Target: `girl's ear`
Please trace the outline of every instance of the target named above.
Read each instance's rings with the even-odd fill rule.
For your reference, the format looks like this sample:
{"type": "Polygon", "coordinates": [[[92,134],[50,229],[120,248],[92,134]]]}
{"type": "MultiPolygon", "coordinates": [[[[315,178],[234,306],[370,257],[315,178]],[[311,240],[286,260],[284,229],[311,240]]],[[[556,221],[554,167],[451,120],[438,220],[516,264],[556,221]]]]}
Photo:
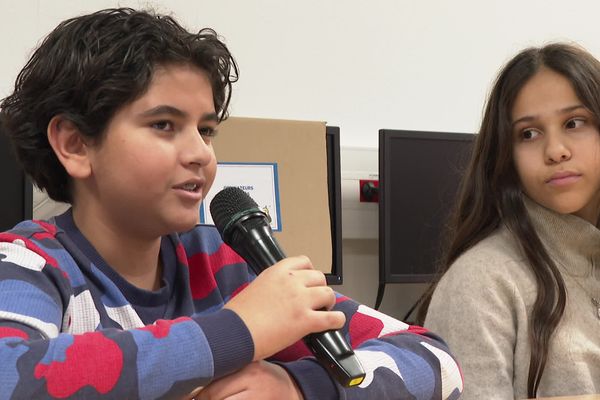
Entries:
{"type": "Polygon", "coordinates": [[[56,115],[50,121],[47,128],[47,136],[50,144],[59,160],[69,175],[74,178],[85,178],[89,176],[91,172],[91,167],[89,161],[89,153],[88,146],[82,134],[72,121],[68,120],[62,115],[56,115]]]}

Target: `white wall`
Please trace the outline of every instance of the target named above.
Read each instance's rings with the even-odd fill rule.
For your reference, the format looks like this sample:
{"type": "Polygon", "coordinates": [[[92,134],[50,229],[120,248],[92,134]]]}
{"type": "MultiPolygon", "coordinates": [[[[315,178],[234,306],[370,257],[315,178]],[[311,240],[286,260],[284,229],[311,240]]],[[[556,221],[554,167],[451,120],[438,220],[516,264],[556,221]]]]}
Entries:
{"type": "MultiPolygon", "coordinates": [[[[382,128],[476,132],[486,93],[495,74],[503,63],[521,48],[555,40],[576,41],[600,57],[599,3],[592,0],[502,0],[430,0],[426,1],[390,0],[308,0],[296,1],[274,0],[220,0],[124,1],[90,0],[20,1],[0,0],[0,46],[2,53],[0,64],[0,97],[7,94],[19,70],[37,42],[61,20],[85,12],[111,6],[153,6],[163,12],[171,11],[189,29],[211,26],[222,35],[239,63],[241,72],[240,80],[234,90],[231,115],[309,120],[324,120],[341,128],[342,147],[377,148],[377,131],[382,128]]],[[[340,289],[370,305],[375,301],[375,289],[371,286],[377,279],[377,241],[352,240],[344,240],[345,264],[345,285],[340,289]]],[[[402,313],[420,289],[403,285],[390,285],[382,309],[394,315],[402,313]]]]}
{"type": "Polygon", "coordinates": [[[394,128],[472,132],[476,130],[486,92],[494,75],[502,63],[524,46],[560,39],[577,41],[600,56],[598,21],[600,3],[592,0],[453,0],[410,1],[406,0],[222,0],[120,1],[98,0],[24,0],[20,1],[0,0],[1,15],[0,38],[2,57],[0,64],[0,95],[5,94],[34,44],[64,18],[103,7],[118,5],[154,5],[159,11],[172,11],[190,30],[211,25],[223,36],[240,64],[241,76],[234,95],[232,115],[278,118],[321,120],[342,127],[342,146],[377,147],[377,129],[394,128]]]}

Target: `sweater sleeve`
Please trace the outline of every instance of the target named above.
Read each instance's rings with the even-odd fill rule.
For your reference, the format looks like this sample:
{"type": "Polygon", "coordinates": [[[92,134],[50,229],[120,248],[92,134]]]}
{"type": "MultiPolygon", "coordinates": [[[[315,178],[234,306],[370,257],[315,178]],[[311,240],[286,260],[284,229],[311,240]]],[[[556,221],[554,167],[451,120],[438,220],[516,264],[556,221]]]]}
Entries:
{"type": "Polygon", "coordinates": [[[465,383],[465,389],[462,398],[467,400],[476,399],[514,399],[513,376],[514,351],[516,344],[516,326],[523,321],[518,321],[517,314],[526,315],[524,304],[513,281],[507,265],[512,261],[500,259],[497,254],[477,250],[467,252],[454,263],[439,283],[432,298],[424,325],[442,335],[460,361],[465,383]]]}
{"type": "Polygon", "coordinates": [[[127,330],[102,327],[97,319],[98,297],[93,297],[88,290],[76,294],[71,279],[76,279],[61,267],[59,260],[51,257],[32,240],[12,234],[1,234],[0,239],[0,378],[0,398],[137,399],[165,399],[178,398],[250,362],[254,351],[251,336],[241,319],[231,311],[224,309],[202,316],[184,317],[173,320],[160,320],[149,326],[127,330]],[[95,331],[79,334],[66,334],[72,326],[68,311],[76,302],[88,313],[77,317],[93,319],[98,325],[95,331]]]}
{"type": "MultiPolygon", "coordinates": [[[[276,354],[268,360],[284,367],[297,383],[301,390],[305,400],[354,399],[369,399],[386,400],[411,398],[418,399],[456,399],[462,390],[462,379],[457,364],[440,338],[420,327],[411,326],[338,294],[335,309],[343,312],[347,319],[342,331],[366,371],[366,378],[358,387],[346,388],[339,385],[315,359],[302,340],[276,354]]],[[[192,276],[192,292],[195,298],[206,297],[216,286],[225,302],[253,279],[253,274],[248,271],[243,260],[222,242],[219,237],[214,238],[208,228],[202,228],[203,240],[190,240],[190,235],[181,238],[191,255],[198,251],[197,247],[200,242],[206,247],[199,253],[210,254],[210,260],[201,263],[193,257],[190,261],[190,275],[209,276],[209,271],[201,272],[200,266],[213,265],[210,270],[217,271],[215,282],[211,284],[204,282],[201,289],[196,287],[192,276]]]]}
{"type": "Polygon", "coordinates": [[[349,388],[343,387],[333,380],[323,368],[317,363],[303,343],[298,343],[292,347],[276,355],[282,365],[296,380],[303,393],[305,400],[362,399],[378,399],[385,400],[413,398],[418,399],[457,399],[462,391],[462,379],[458,365],[441,338],[421,327],[411,326],[338,294],[338,300],[335,309],[343,311],[346,316],[346,323],[342,330],[343,334],[351,345],[366,372],[366,378],[359,386],[349,388]]]}

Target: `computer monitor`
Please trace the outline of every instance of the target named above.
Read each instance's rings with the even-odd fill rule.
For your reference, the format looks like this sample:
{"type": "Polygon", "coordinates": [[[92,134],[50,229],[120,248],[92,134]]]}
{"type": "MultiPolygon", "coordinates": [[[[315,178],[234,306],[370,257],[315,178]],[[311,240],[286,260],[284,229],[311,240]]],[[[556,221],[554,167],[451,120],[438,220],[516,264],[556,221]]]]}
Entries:
{"type": "Polygon", "coordinates": [[[23,220],[32,218],[33,202],[32,186],[17,162],[7,137],[0,132],[0,184],[2,194],[0,194],[0,232],[10,229],[19,222],[23,220]]]}
{"type": "Polygon", "coordinates": [[[327,167],[328,194],[330,217],[330,223],[332,247],[332,263],[331,272],[326,274],[327,284],[343,284],[342,265],[342,238],[341,215],[341,188],[340,155],[340,128],[333,126],[326,126],[327,167]]]}
{"type": "Polygon", "coordinates": [[[431,281],[438,265],[444,240],[443,235],[449,213],[454,205],[460,180],[467,165],[475,135],[460,133],[416,131],[381,129],[379,133],[379,229],[380,285],[387,283],[414,283],[431,281]]]}

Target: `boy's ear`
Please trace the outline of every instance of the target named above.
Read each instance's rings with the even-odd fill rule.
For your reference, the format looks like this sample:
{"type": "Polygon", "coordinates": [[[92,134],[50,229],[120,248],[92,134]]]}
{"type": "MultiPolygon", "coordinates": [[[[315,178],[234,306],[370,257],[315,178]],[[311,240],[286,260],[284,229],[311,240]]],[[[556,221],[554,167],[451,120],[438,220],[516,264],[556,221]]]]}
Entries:
{"type": "Polygon", "coordinates": [[[47,128],[47,136],[50,144],[59,160],[69,175],[74,178],[85,178],[90,175],[91,169],[88,156],[89,152],[88,146],[82,134],[72,121],[68,120],[62,115],[56,115],[50,121],[47,128]]]}

